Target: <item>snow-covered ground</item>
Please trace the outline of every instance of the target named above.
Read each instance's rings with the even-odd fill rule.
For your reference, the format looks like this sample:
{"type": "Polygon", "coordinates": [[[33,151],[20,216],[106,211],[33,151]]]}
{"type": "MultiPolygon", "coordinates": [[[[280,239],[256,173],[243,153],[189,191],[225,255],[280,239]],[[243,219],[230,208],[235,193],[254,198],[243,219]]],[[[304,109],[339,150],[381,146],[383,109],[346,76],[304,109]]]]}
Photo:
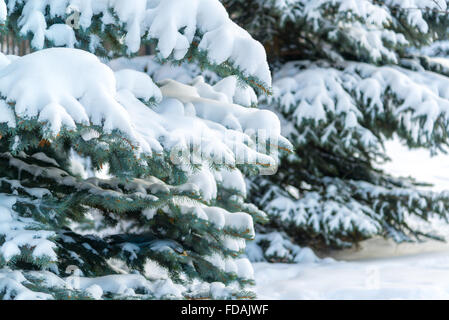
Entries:
{"type": "Polygon", "coordinates": [[[309,264],[280,264],[258,263],[254,265],[257,284],[256,289],[259,299],[449,299],[449,251],[435,253],[423,253],[411,256],[403,256],[391,258],[363,260],[349,262],[341,261],[327,261],[309,264]]]}
{"type": "MultiPolygon", "coordinates": [[[[259,299],[449,299],[449,244],[431,241],[420,244],[402,244],[398,245],[382,239],[373,239],[362,244],[360,250],[348,250],[333,254],[334,259],[327,258],[317,263],[283,264],[255,263],[256,289],[259,299]]],[[[392,141],[386,147],[392,161],[382,167],[390,173],[401,176],[412,176],[423,182],[433,183],[435,191],[449,189],[449,155],[441,155],[431,158],[426,150],[409,151],[397,141],[392,141]]],[[[449,227],[440,228],[449,235],[449,227]]]]}

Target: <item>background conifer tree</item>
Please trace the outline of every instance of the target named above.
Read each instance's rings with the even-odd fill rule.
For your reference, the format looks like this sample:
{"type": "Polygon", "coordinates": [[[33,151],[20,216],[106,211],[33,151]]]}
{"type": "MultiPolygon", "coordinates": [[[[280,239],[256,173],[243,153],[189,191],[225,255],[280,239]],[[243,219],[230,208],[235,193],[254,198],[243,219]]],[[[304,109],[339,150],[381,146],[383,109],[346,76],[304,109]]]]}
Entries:
{"type": "Polygon", "coordinates": [[[428,57],[419,48],[445,38],[448,24],[446,1],[353,0],[321,1],[294,0],[264,1],[224,0],[224,4],[234,19],[267,47],[268,59],[273,69],[273,96],[264,99],[264,107],[274,110],[281,118],[284,135],[294,144],[296,152],[284,157],[278,174],[250,181],[252,201],[269,214],[270,224],[260,227],[256,241],[263,251],[254,246],[250,253],[253,259],[302,260],[298,244],[322,248],[351,246],[358,241],[378,235],[390,237],[399,242],[412,241],[423,236],[439,238],[425,223],[431,219],[447,220],[448,198],[447,193],[436,193],[424,190],[414,180],[394,177],[380,170],[378,164],[389,159],[384,149],[384,142],[395,137],[411,148],[424,147],[434,153],[447,150],[448,138],[449,75],[445,61],[428,57]]]}
{"type": "Polygon", "coordinates": [[[241,256],[245,249],[245,240],[254,239],[254,221],[266,220],[265,213],[245,201],[246,193],[244,174],[256,174],[263,168],[276,165],[275,150],[262,150],[255,145],[257,137],[248,132],[265,131],[285,149],[291,145],[280,136],[280,120],[270,111],[253,108],[256,102],[254,89],[263,94],[270,91],[271,77],[263,46],[230,20],[222,4],[215,0],[98,1],[56,0],[49,1],[19,0],[0,0],[0,17],[4,24],[3,32],[31,41],[32,53],[23,57],[0,55],[0,297],[5,299],[124,298],[253,298],[249,286],[254,280],[249,260],[241,256]],[[189,86],[171,79],[155,83],[147,74],[131,69],[116,61],[114,71],[106,64],[110,58],[135,55],[143,43],[153,45],[160,61],[174,61],[190,63],[212,70],[221,80],[213,87],[200,78],[189,86]]]}

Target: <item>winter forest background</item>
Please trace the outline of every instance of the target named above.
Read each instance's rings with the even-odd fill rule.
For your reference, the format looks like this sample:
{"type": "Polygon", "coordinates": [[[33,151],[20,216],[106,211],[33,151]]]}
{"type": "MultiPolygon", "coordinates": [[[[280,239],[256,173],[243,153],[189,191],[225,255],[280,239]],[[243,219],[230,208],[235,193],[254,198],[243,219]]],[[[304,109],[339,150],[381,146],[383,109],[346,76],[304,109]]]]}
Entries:
{"type": "Polygon", "coordinates": [[[0,71],[0,299],[272,299],[449,298],[449,247],[445,242],[449,234],[449,156],[445,155],[449,144],[449,8],[444,0],[25,0],[0,0],[1,42],[0,71]]]}

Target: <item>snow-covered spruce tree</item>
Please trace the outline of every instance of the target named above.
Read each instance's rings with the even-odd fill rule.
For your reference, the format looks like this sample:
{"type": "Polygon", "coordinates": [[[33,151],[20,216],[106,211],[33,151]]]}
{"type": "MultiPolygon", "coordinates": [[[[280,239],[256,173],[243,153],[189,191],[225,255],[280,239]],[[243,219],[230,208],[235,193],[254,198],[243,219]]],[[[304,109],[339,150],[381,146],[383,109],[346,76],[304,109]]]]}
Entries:
{"type": "Polygon", "coordinates": [[[12,32],[19,38],[30,38],[34,52],[24,57],[0,56],[0,297],[5,299],[126,298],[250,298],[255,296],[247,286],[253,282],[252,268],[248,260],[240,256],[245,251],[245,241],[254,237],[253,221],[266,220],[264,213],[245,201],[246,191],[243,174],[256,174],[263,168],[276,166],[276,139],[282,148],[290,148],[289,142],[280,136],[280,121],[273,112],[246,107],[256,103],[254,89],[267,92],[272,82],[264,48],[245,31],[232,22],[218,0],[93,1],[61,0],[0,0],[0,16],[4,24],[4,32],[12,32]],[[97,54],[103,58],[134,54],[144,42],[153,43],[160,60],[186,61],[208,68],[224,78],[213,87],[198,77],[191,86],[170,79],[155,84],[147,74],[127,68],[112,69],[98,59],[97,54]],[[268,148],[263,147],[259,132],[270,138],[268,148]],[[55,46],[77,47],[85,50],[66,48],[48,48],[55,46]]]}
{"type": "Polygon", "coordinates": [[[447,219],[449,194],[424,191],[411,179],[394,178],[378,169],[378,164],[388,159],[383,147],[385,140],[396,136],[410,147],[423,147],[435,152],[443,150],[448,146],[449,94],[449,73],[444,60],[433,59],[418,53],[418,48],[444,38],[448,26],[447,3],[441,0],[322,0],[316,1],[300,0],[252,1],[224,0],[224,4],[233,19],[246,29],[267,48],[268,58],[274,70],[273,97],[264,100],[265,106],[276,111],[280,116],[284,134],[295,146],[295,153],[284,157],[279,173],[271,177],[256,178],[251,184],[252,201],[269,214],[271,223],[258,229],[261,234],[255,238],[264,251],[250,251],[254,259],[267,258],[298,261],[304,258],[297,245],[309,245],[317,248],[350,246],[359,241],[377,235],[390,237],[397,241],[410,241],[423,236],[438,237],[423,226],[431,217],[447,219]]]}

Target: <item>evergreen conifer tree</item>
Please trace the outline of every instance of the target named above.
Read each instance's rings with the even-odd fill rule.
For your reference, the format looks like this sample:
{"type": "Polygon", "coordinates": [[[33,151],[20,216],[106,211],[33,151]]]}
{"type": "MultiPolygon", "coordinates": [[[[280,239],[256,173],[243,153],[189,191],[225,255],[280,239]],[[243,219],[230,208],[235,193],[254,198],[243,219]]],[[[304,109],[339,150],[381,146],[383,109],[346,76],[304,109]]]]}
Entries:
{"type": "Polygon", "coordinates": [[[254,280],[249,260],[241,256],[245,249],[245,240],[254,239],[254,221],[266,220],[265,214],[246,201],[244,174],[256,174],[267,167],[276,166],[276,139],[281,148],[290,148],[290,143],[280,136],[280,121],[273,112],[253,108],[256,102],[255,90],[262,94],[270,92],[271,78],[264,48],[244,30],[231,21],[219,0],[157,0],[109,1],[47,0],[0,0],[0,15],[4,33],[9,32],[19,39],[30,39],[33,53],[22,57],[0,55],[0,299],[128,298],[139,299],[164,298],[251,298],[255,296],[248,287],[254,280]],[[106,63],[112,58],[135,55],[143,43],[154,47],[160,60],[189,63],[208,69],[221,80],[212,87],[201,77],[189,86],[168,78],[156,83],[145,73],[125,67],[116,61],[114,71],[106,63]],[[270,148],[259,148],[260,130],[269,138],[270,148]]]}
{"type": "Polygon", "coordinates": [[[449,201],[448,193],[435,193],[424,189],[414,179],[394,177],[380,170],[378,164],[388,160],[383,146],[386,140],[396,137],[410,148],[424,147],[434,154],[448,149],[449,83],[447,61],[426,56],[418,48],[445,38],[448,24],[447,3],[442,0],[335,0],[284,0],[262,1],[223,0],[224,4],[235,20],[265,45],[273,72],[273,96],[264,99],[264,106],[277,112],[281,119],[284,135],[295,145],[295,153],[283,157],[278,174],[251,180],[252,201],[269,214],[270,224],[258,227],[257,246],[250,253],[253,259],[300,260],[304,258],[298,245],[308,245],[316,248],[345,247],[377,235],[393,238],[396,242],[411,241],[425,237],[441,238],[427,227],[426,221],[433,219],[447,220],[449,201]]]}

